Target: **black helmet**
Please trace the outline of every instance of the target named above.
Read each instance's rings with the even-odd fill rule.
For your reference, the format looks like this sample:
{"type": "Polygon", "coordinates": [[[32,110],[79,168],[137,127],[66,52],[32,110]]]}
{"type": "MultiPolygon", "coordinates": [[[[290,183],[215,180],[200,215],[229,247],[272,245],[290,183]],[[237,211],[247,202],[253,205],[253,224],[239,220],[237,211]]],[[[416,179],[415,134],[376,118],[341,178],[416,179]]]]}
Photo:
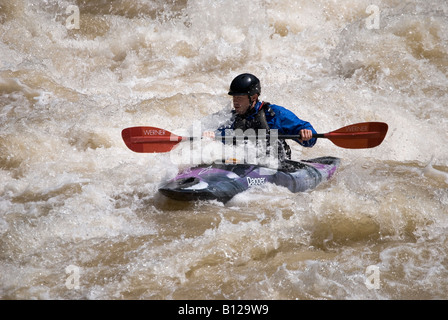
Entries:
{"type": "Polygon", "coordinates": [[[239,75],[233,79],[230,86],[230,90],[228,94],[233,96],[238,95],[247,95],[251,96],[255,94],[260,94],[261,90],[261,87],[259,79],[253,75],[248,73],[244,73],[239,75]]]}

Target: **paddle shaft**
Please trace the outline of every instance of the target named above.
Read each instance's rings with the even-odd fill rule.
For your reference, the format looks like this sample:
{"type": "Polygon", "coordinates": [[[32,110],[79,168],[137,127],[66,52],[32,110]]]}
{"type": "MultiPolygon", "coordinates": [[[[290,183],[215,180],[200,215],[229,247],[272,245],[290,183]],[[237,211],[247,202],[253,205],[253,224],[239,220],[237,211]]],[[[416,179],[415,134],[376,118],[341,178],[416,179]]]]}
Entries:
{"type": "MultiPolygon", "coordinates": [[[[350,125],[328,133],[322,134],[313,134],[313,138],[327,138],[339,147],[351,149],[373,148],[381,144],[388,130],[388,124],[381,122],[364,122],[350,125]]],[[[152,153],[161,152],[167,152],[173,149],[179,143],[183,141],[192,141],[201,139],[203,137],[186,137],[178,136],[166,130],[154,127],[130,127],[122,130],[122,137],[128,148],[136,152],[152,153]]],[[[228,142],[233,141],[253,139],[260,139],[262,136],[244,135],[232,136],[216,136],[214,140],[219,140],[228,142]]],[[[293,139],[300,140],[301,135],[273,135],[274,139],[293,139]]],[[[272,136],[265,135],[266,139],[272,136]]]]}
{"type": "MultiPolygon", "coordinates": [[[[140,136],[132,137],[131,140],[132,143],[148,143],[169,142],[176,143],[184,141],[195,141],[203,139],[205,137],[185,137],[174,135],[168,136],[140,136]]],[[[318,134],[313,134],[311,138],[320,138],[337,139],[338,137],[341,139],[350,139],[350,137],[357,139],[365,139],[377,137],[379,134],[378,132],[346,133],[334,133],[318,134]]],[[[258,136],[248,135],[234,135],[232,136],[215,136],[214,140],[229,141],[256,139],[262,139],[258,136]]],[[[278,135],[273,137],[276,139],[293,139],[300,140],[302,135],[278,135]]],[[[266,140],[272,137],[269,135],[265,135],[266,140]]]]}

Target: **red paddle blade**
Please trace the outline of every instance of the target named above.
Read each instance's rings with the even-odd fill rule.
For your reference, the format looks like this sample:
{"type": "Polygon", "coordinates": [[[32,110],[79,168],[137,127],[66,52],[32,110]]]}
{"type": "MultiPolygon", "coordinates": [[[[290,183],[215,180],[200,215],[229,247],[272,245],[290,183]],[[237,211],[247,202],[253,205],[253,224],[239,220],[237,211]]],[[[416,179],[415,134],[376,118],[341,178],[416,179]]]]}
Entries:
{"type": "Polygon", "coordinates": [[[166,130],[154,127],[131,127],[122,130],[122,137],[125,143],[128,148],[135,152],[144,153],[159,153],[168,152],[172,150],[177,144],[183,140],[182,136],[177,136],[166,130]]]}
{"type": "Polygon", "coordinates": [[[372,148],[381,144],[385,137],[388,130],[388,124],[381,122],[365,122],[351,125],[344,127],[329,133],[324,134],[324,137],[329,139],[336,145],[340,147],[352,149],[372,148]]]}

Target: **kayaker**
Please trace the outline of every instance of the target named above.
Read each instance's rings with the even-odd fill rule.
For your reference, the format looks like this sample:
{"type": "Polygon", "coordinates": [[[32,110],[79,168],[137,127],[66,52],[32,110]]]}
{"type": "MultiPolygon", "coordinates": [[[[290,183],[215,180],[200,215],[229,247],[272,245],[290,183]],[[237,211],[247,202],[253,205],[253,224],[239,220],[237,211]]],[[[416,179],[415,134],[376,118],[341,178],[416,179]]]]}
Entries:
{"type": "MultiPolygon", "coordinates": [[[[270,129],[278,129],[278,135],[300,135],[302,139],[293,139],[304,147],[313,147],[317,139],[311,136],[316,132],[310,123],[299,118],[292,112],[284,107],[259,100],[261,89],[260,80],[252,74],[244,73],[235,77],[230,85],[229,95],[233,97],[233,109],[230,121],[217,129],[217,134],[224,136],[226,129],[242,129],[244,133],[248,129],[253,129],[257,132],[258,129],[266,129],[268,133],[270,129]]],[[[291,149],[285,140],[280,140],[278,156],[280,161],[287,159],[291,159],[291,149]]],[[[215,132],[211,131],[207,131],[202,134],[206,137],[215,138],[215,132]]]]}

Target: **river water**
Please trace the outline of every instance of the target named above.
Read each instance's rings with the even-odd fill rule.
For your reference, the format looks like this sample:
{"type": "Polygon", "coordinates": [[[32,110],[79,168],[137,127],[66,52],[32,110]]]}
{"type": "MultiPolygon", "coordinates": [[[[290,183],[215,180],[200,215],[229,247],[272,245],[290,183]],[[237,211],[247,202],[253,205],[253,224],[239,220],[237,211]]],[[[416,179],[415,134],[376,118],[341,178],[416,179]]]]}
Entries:
{"type": "Polygon", "coordinates": [[[448,3],[443,0],[409,1],[394,0],[338,1],[256,0],[244,2],[225,0],[154,1],[134,0],[0,0],[0,299],[446,299],[448,295],[448,90],[448,3]],[[175,163],[169,153],[141,154],[127,149],[121,138],[121,129],[134,126],[154,126],[178,133],[211,114],[232,107],[227,92],[230,81],[241,72],[255,73],[262,83],[262,99],[285,106],[323,133],[357,122],[386,121],[390,127],[384,142],[376,148],[355,150],[340,148],[321,138],[313,148],[305,149],[291,142],[294,160],[333,155],[341,158],[341,166],[334,177],[311,191],[294,194],[283,188],[271,185],[244,192],[225,204],[211,200],[187,203],[170,200],[157,193],[158,186],[188,164],[175,163]]]}

